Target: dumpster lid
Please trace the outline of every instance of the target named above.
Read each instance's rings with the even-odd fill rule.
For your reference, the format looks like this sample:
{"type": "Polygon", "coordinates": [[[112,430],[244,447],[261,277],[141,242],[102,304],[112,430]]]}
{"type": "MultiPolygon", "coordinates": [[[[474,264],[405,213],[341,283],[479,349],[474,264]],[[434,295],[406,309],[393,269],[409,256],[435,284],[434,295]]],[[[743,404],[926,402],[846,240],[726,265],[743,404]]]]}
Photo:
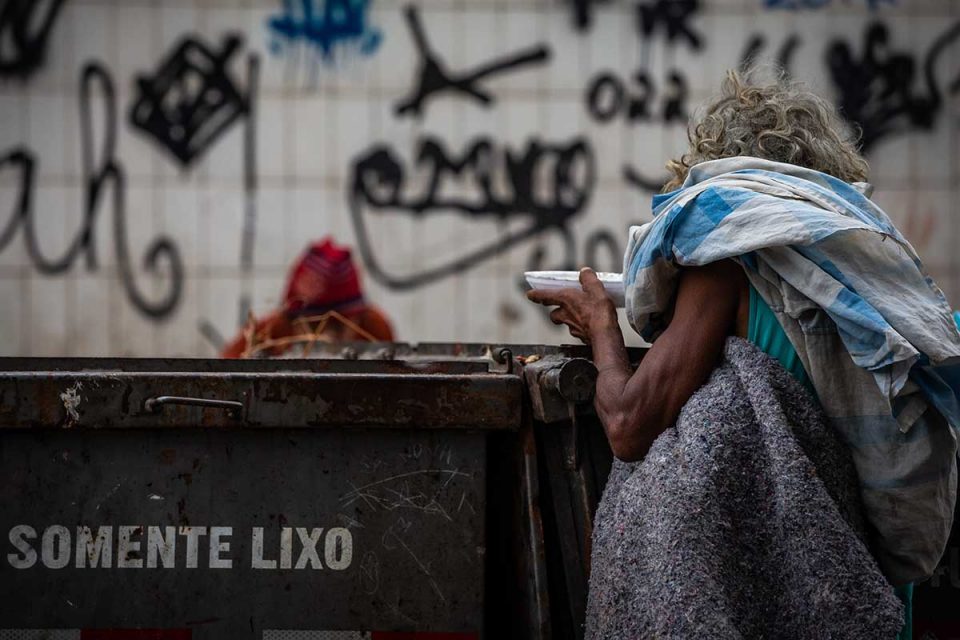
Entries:
{"type": "Polygon", "coordinates": [[[240,427],[245,428],[297,427],[310,428],[514,429],[519,428],[523,386],[518,372],[493,371],[489,358],[421,356],[410,352],[404,360],[342,359],[240,360],[77,358],[0,358],[0,428],[88,428],[240,427]]]}

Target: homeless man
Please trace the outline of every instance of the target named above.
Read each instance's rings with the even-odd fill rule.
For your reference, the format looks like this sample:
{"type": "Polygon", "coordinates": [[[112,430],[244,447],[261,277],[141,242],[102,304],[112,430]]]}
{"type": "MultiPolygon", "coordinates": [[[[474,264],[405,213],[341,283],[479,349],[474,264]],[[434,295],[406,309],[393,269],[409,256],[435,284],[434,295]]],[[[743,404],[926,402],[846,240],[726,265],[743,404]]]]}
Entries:
{"type": "Polygon", "coordinates": [[[616,459],[596,520],[587,621],[587,638],[909,638],[911,584],[932,575],[946,544],[955,504],[958,403],[948,380],[960,351],[960,338],[945,297],[925,271],[913,248],[869,197],[868,167],[830,103],[792,83],[754,84],[730,72],[719,96],[690,127],[688,153],[667,165],[673,177],[653,202],[653,222],[631,229],[624,264],[627,317],[632,327],[653,344],[635,371],[630,367],[614,307],[594,272],[582,270],[582,289],[529,292],[532,301],[554,307],[551,318],[591,345],[599,373],[595,406],[616,459]]]}

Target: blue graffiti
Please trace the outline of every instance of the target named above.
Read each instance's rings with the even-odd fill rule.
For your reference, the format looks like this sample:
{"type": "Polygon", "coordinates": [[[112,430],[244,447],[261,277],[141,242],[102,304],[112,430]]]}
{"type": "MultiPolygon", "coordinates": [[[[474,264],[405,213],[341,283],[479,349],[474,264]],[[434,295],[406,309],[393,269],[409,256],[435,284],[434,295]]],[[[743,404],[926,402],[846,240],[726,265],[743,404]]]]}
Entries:
{"type": "Polygon", "coordinates": [[[332,63],[337,46],[352,44],[364,55],[370,55],[377,51],[383,39],[382,32],[368,24],[367,13],[371,0],[283,0],[283,14],[268,17],[267,22],[268,29],[274,37],[271,43],[271,49],[275,54],[283,51],[282,40],[287,44],[304,42],[316,49],[323,61],[332,63]]]}
{"type": "MultiPolygon", "coordinates": [[[[787,9],[791,10],[812,9],[819,9],[832,4],[833,0],[763,0],[765,7],[771,9],[787,9]]],[[[897,0],[854,0],[863,3],[872,11],[876,10],[882,5],[886,4],[895,5],[897,0]]],[[[850,0],[845,0],[845,4],[850,4],[850,0]]]]}

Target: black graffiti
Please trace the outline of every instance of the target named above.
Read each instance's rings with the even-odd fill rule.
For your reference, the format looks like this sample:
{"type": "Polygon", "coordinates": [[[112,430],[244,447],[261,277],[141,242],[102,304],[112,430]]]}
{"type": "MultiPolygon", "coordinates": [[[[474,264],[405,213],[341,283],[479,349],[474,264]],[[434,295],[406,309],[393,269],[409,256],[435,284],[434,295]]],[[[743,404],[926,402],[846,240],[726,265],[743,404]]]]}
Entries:
{"type": "Polygon", "coordinates": [[[689,117],[686,107],[687,98],[689,93],[687,83],[685,77],[675,70],[670,72],[664,94],[663,121],[668,122],[677,121],[686,122],[689,117]]]}
{"type": "MultiPolygon", "coordinates": [[[[739,68],[740,72],[748,72],[758,61],[762,52],[766,48],[767,42],[765,37],[761,34],[754,34],[747,42],[740,59],[739,68]]],[[[776,57],[776,67],[789,76],[793,58],[801,43],[800,37],[792,33],[779,47],[776,57]]]]}
{"type": "Polygon", "coordinates": [[[582,244],[582,252],[577,251],[577,240],[568,227],[562,227],[552,231],[561,234],[562,250],[558,260],[551,260],[547,248],[545,235],[538,236],[538,242],[532,249],[525,266],[526,271],[541,271],[546,270],[571,271],[583,266],[589,266],[597,271],[621,272],[623,262],[623,250],[615,234],[608,228],[596,229],[587,234],[582,244]]]}
{"type": "Polygon", "coordinates": [[[40,273],[57,274],[68,271],[82,255],[90,272],[99,269],[94,233],[100,209],[106,206],[112,208],[114,248],[122,285],[130,301],[139,311],[152,318],[164,318],[174,310],[181,297],[183,278],[183,266],[179,251],[170,238],[162,235],[151,242],[143,258],[145,271],[162,275],[166,272],[169,288],[158,301],[148,300],[137,286],[128,245],[126,214],[126,174],[116,155],[116,103],[113,83],[106,69],[95,63],[84,65],[81,75],[80,92],[80,140],[82,152],[82,174],[84,182],[82,224],[66,251],[58,257],[50,258],[40,248],[37,233],[37,213],[34,204],[36,158],[27,147],[15,148],[0,158],[0,170],[11,167],[20,171],[20,192],[11,217],[0,236],[0,251],[4,250],[21,229],[30,261],[40,273]],[[104,105],[104,112],[96,119],[91,111],[93,102],[104,105]],[[100,140],[94,137],[95,122],[100,122],[103,129],[100,140]]]}
{"type": "Polygon", "coordinates": [[[199,319],[197,325],[198,331],[206,340],[209,345],[218,353],[222,351],[227,343],[226,339],[208,319],[199,319]]]}
{"type": "Polygon", "coordinates": [[[478,137],[468,143],[463,156],[452,155],[438,138],[425,137],[419,141],[415,164],[428,175],[426,190],[422,194],[411,196],[404,192],[405,176],[403,164],[387,146],[376,146],[354,165],[353,192],[374,208],[400,209],[420,214],[436,210],[455,210],[475,216],[528,216],[534,219],[537,227],[560,226],[581,210],[589,197],[593,175],[592,153],[585,139],[579,138],[567,145],[546,144],[536,139],[530,139],[522,153],[508,148],[499,153],[494,141],[486,137],[478,137]],[[439,194],[444,182],[455,177],[472,179],[481,198],[457,197],[444,197],[439,194]],[[534,175],[545,167],[552,168],[552,188],[545,196],[542,189],[535,189],[534,175]],[[495,183],[502,168],[510,185],[506,193],[497,191],[495,183]],[[583,184],[574,182],[574,172],[584,166],[590,169],[583,184]]]}
{"type": "Polygon", "coordinates": [[[44,62],[49,37],[63,4],[64,0],[4,0],[0,9],[0,77],[16,77],[25,78],[41,68],[44,62]]]}
{"type": "Polygon", "coordinates": [[[700,0],[649,0],[645,2],[638,2],[636,6],[636,22],[638,30],[645,38],[650,39],[659,29],[664,32],[669,43],[683,38],[693,50],[700,50],[703,46],[703,37],[690,26],[688,21],[700,11],[700,0]]]}
{"type": "Polygon", "coordinates": [[[386,285],[398,289],[412,288],[467,269],[551,228],[566,233],[569,222],[587,207],[595,185],[595,164],[592,149],[586,139],[578,138],[564,144],[549,144],[531,138],[522,151],[499,147],[491,138],[479,137],[468,143],[462,155],[451,154],[438,139],[427,137],[418,142],[413,169],[426,173],[426,188],[419,194],[410,192],[414,179],[408,182],[406,166],[388,146],[377,145],[357,159],[353,166],[349,202],[357,238],[357,245],[371,274],[386,285]],[[382,268],[371,247],[366,219],[370,215],[367,211],[384,213],[404,213],[421,216],[433,213],[456,211],[474,218],[525,219],[527,224],[475,250],[458,253],[450,260],[410,275],[399,276],[382,268]],[[445,184],[454,181],[471,185],[470,193],[455,197],[441,195],[445,184]]]}
{"type": "Polygon", "coordinates": [[[946,49],[960,38],[960,23],[954,24],[933,42],[923,59],[920,82],[924,89],[918,93],[913,89],[918,80],[918,66],[913,54],[892,51],[889,30],[883,23],[874,22],[867,26],[864,36],[862,56],[857,57],[846,42],[837,40],[829,46],[826,59],[831,78],[838,92],[840,110],[845,117],[859,126],[862,133],[861,143],[863,151],[868,152],[880,139],[914,130],[932,130],[943,105],[943,98],[937,73],[937,64],[946,49]]]}
{"type": "Polygon", "coordinates": [[[399,102],[395,107],[395,112],[399,117],[409,113],[420,118],[429,99],[438,93],[449,92],[471,97],[486,107],[492,106],[495,101],[494,96],[482,88],[479,83],[484,78],[516,69],[523,66],[546,63],[550,57],[549,49],[544,45],[535,46],[483,64],[469,72],[454,73],[447,71],[444,64],[430,46],[422,26],[416,6],[408,5],[405,10],[405,15],[416,46],[421,56],[421,63],[416,87],[409,97],[399,102]]]}
{"type": "Polygon", "coordinates": [[[170,153],[182,167],[188,167],[208,149],[229,127],[242,118],[244,122],[243,157],[244,216],[240,240],[241,293],[239,303],[238,324],[245,322],[251,304],[256,218],[257,173],[256,168],[256,123],[255,112],[259,70],[259,57],[250,53],[246,59],[247,80],[246,91],[242,91],[227,69],[232,59],[240,51],[243,41],[238,34],[226,34],[217,53],[193,36],[182,37],[152,74],[138,76],[136,82],[139,92],[129,107],[129,119],[134,128],[144,131],[170,153]]]}
{"type": "Polygon", "coordinates": [[[660,192],[668,180],[666,177],[660,178],[650,178],[641,174],[640,172],[630,165],[625,165],[622,170],[622,174],[624,181],[628,185],[646,192],[655,193],[660,192]]]}
{"type": "MultiPolygon", "coordinates": [[[[188,166],[238,119],[248,113],[251,107],[250,95],[242,93],[228,71],[227,66],[231,58],[240,48],[243,40],[238,34],[226,35],[219,51],[215,53],[198,39],[188,36],[181,39],[151,76],[138,76],[136,82],[139,92],[129,109],[129,119],[134,128],[144,131],[171,153],[181,165],[188,166]]],[[[255,65],[255,57],[251,56],[248,65],[255,65]]]]}
{"type": "Polygon", "coordinates": [[[628,99],[627,90],[622,80],[615,74],[611,72],[601,72],[590,81],[586,96],[587,110],[595,121],[603,123],[608,122],[621,115],[626,105],[626,116],[629,121],[649,119],[650,115],[648,104],[651,98],[652,88],[648,75],[641,71],[635,75],[634,80],[636,87],[634,94],[628,99]]]}
{"type": "Polygon", "coordinates": [[[562,227],[555,229],[545,230],[559,235],[562,242],[562,253],[558,260],[552,260],[548,252],[546,241],[549,233],[538,234],[536,243],[532,248],[525,267],[525,271],[544,271],[548,270],[561,271],[571,271],[577,269],[577,252],[576,239],[570,229],[566,227],[562,227]]]}
{"type": "Polygon", "coordinates": [[[638,70],[632,78],[632,86],[628,88],[625,82],[616,74],[608,71],[597,74],[588,84],[586,95],[586,106],[589,113],[594,120],[601,123],[607,123],[618,117],[625,118],[628,123],[642,122],[659,119],[666,123],[674,121],[686,122],[688,115],[686,104],[689,91],[685,77],[675,69],[670,72],[663,93],[660,110],[656,112],[652,104],[656,99],[655,85],[645,70],[638,70]]]}
{"type": "Polygon", "coordinates": [[[598,271],[622,272],[624,252],[616,235],[608,229],[601,228],[593,231],[587,237],[584,243],[584,257],[583,264],[590,266],[598,271]],[[606,258],[602,255],[606,251],[606,258]]]}
{"type": "MultiPolygon", "coordinates": [[[[658,119],[667,124],[672,122],[685,123],[689,117],[687,109],[688,86],[685,78],[677,69],[670,72],[663,95],[659,98],[660,108],[656,109],[654,103],[658,101],[654,85],[648,74],[642,69],[635,73],[632,79],[633,83],[629,90],[624,81],[613,72],[601,72],[589,82],[585,97],[587,110],[593,120],[600,123],[608,123],[617,118],[622,118],[630,124],[658,119]]],[[[628,186],[652,193],[659,192],[666,182],[667,178],[652,178],[642,175],[631,165],[624,165],[622,169],[623,180],[628,186]]]]}
{"type": "Polygon", "coordinates": [[[593,10],[595,5],[608,4],[611,0],[565,0],[570,6],[572,11],[573,25],[577,31],[582,32],[589,30],[592,24],[593,18],[593,10]]]}
{"type": "Polygon", "coordinates": [[[238,326],[242,326],[247,321],[252,305],[252,287],[257,218],[257,191],[258,187],[256,155],[256,108],[258,91],[259,65],[259,58],[251,54],[248,58],[248,78],[246,98],[246,115],[244,133],[243,158],[244,219],[241,231],[240,256],[240,265],[242,277],[241,295],[238,313],[238,326]]]}

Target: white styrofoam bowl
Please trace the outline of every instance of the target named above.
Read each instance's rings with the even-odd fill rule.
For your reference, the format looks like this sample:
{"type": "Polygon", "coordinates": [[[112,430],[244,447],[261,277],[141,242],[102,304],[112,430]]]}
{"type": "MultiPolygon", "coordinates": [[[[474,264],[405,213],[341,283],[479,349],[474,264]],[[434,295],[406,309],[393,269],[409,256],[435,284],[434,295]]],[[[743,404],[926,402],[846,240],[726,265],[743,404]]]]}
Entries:
{"type": "MultiPolygon", "coordinates": [[[[556,290],[574,288],[580,289],[579,271],[529,271],[524,274],[526,280],[531,288],[541,290],[556,290]]],[[[607,293],[612,299],[618,308],[623,308],[625,304],[625,291],[622,273],[598,272],[597,274],[607,293]]]]}

